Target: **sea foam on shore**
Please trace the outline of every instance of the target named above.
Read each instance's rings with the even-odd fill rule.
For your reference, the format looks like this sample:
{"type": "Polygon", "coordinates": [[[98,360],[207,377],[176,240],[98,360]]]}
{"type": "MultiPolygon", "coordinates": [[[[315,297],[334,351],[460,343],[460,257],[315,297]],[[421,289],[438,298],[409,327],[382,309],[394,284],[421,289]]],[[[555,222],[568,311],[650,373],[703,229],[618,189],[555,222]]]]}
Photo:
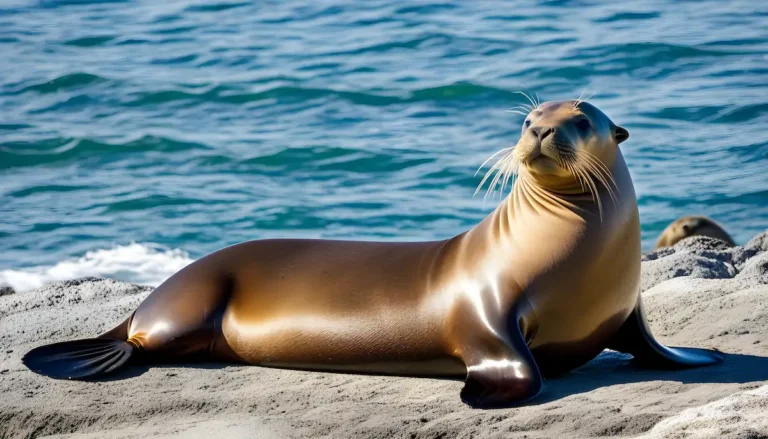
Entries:
{"type": "Polygon", "coordinates": [[[17,291],[25,291],[40,287],[47,283],[85,277],[102,277],[115,278],[139,284],[157,286],[177,271],[193,261],[186,252],[178,249],[168,249],[155,244],[134,242],[127,245],[115,246],[109,249],[101,249],[88,252],[81,257],[63,261],[51,266],[37,266],[26,268],[0,270],[0,286],[8,286],[17,291]]]}

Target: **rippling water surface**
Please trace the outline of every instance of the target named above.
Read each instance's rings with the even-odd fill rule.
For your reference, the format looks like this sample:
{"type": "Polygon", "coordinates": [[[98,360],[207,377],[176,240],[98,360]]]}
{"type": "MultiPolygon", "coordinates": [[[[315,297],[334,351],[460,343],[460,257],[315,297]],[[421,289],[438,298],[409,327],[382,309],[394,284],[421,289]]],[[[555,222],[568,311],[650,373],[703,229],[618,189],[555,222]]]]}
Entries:
{"type": "Polygon", "coordinates": [[[516,142],[523,117],[504,111],[525,101],[516,91],[536,92],[543,100],[576,98],[588,87],[593,102],[632,133],[623,147],[639,197],[644,247],[648,248],[668,222],[683,214],[702,213],[716,218],[742,243],[768,224],[768,3],[758,1],[622,2],[550,1],[533,8],[533,2],[258,1],[228,2],[40,0],[0,3],[0,281],[24,290],[47,280],[84,275],[104,275],[155,284],[189,261],[228,244],[264,237],[308,237],[417,240],[449,237],[474,225],[499,202],[471,196],[480,178],[473,175],[486,156],[516,142]]]}

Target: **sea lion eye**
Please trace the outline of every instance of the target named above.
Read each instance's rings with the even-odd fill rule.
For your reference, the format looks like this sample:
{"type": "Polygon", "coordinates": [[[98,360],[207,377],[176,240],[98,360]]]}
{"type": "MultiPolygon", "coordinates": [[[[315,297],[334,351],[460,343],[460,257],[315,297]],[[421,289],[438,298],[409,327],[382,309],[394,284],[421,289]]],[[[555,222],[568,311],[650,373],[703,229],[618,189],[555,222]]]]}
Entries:
{"type": "Polygon", "coordinates": [[[591,125],[588,119],[584,118],[583,118],[576,122],[576,127],[581,131],[585,131],[589,129],[591,125]]]}
{"type": "Polygon", "coordinates": [[[527,119],[526,121],[525,119],[524,125],[526,128],[530,127],[531,123],[531,121],[527,119]]]}

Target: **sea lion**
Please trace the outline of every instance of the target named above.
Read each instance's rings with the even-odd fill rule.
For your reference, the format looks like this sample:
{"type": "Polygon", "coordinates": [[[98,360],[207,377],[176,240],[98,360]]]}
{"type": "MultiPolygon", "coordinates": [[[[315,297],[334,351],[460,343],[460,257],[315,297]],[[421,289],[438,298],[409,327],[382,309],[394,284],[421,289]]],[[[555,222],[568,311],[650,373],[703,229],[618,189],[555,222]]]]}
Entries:
{"type": "Polygon", "coordinates": [[[98,338],[58,343],[33,349],[22,360],[31,370],[56,378],[84,379],[121,369],[131,359],[178,361],[193,355],[271,367],[391,374],[466,377],[460,397],[471,406],[489,407],[519,404],[537,396],[542,386],[542,377],[562,373],[585,363],[607,348],[632,354],[638,362],[654,367],[688,367],[714,364],[723,358],[714,351],[662,347],[652,336],[645,319],[639,293],[640,259],[640,227],[633,185],[618,144],[627,139],[629,134],[591,104],[581,101],[548,102],[532,108],[523,125],[521,139],[495,165],[494,185],[519,168],[511,194],[477,226],[451,239],[427,242],[368,242],[279,239],[246,242],[219,250],[187,266],[154,290],[122,324],[98,338]]]}
{"type": "Polygon", "coordinates": [[[690,236],[705,236],[714,238],[725,242],[731,246],[737,245],[723,227],[712,219],[704,216],[683,216],[668,225],[660,235],[656,243],[656,248],[666,247],[670,247],[674,245],[679,241],[690,236]]]}

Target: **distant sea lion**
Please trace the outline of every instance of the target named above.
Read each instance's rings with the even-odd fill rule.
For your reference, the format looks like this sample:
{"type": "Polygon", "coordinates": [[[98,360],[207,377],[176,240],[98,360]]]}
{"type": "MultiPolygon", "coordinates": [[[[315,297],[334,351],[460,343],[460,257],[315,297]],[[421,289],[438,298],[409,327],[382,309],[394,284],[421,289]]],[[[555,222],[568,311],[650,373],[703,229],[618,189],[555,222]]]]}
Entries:
{"type": "Polygon", "coordinates": [[[537,396],[542,386],[542,377],[562,373],[590,361],[606,347],[631,354],[643,365],[670,368],[710,365],[723,359],[717,352],[664,347],[653,338],[646,322],[639,294],[640,260],[640,226],[633,184],[618,146],[629,134],[592,105],[579,100],[538,104],[527,115],[518,144],[505,153],[492,170],[498,170],[491,187],[520,168],[511,194],[476,227],[451,239],[428,242],[362,242],[314,240],[266,240],[246,242],[217,251],[187,266],[153,291],[122,324],[98,338],[58,343],[33,349],[22,360],[31,370],[56,378],[84,379],[121,369],[131,359],[178,361],[194,356],[266,366],[318,370],[436,376],[466,376],[461,398],[472,406],[487,407],[517,404],[537,396]]]}
{"type": "Polygon", "coordinates": [[[718,239],[727,243],[731,246],[735,246],[736,244],[727,232],[723,228],[720,224],[709,218],[704,216],[684,216],[669,224],[661,234],[657,240],[655,248],[668,247],[675,245],[678,241],[691,236],[706,236],[718,239]]]}

